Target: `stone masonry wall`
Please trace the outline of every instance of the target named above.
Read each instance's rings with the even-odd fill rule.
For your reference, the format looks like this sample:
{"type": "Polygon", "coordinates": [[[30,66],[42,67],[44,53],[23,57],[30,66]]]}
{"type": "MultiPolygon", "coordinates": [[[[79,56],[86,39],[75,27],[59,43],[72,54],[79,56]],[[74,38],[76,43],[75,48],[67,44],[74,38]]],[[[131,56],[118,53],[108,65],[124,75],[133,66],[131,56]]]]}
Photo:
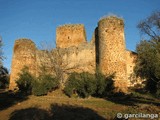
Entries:
{"type": "Polygon", "coordinates": [[[73,24],[71,25],[65,25],[58,27],[57,26],[56,33],[56,46],[62,48],[66,48],[72,46],[77,46],[82,43],[85,43],[86,41],[86,34],[85,30],[84,25],[80,24],[73,24]]]}
{"type": "MultiPolygon", "coordinates": [[[[117,91],[121,91],[126,92],[128,86],[132,86],[127,82],[131,80],[128,76],[133,72],[133,68],[135,64],[133,59],[136,59],[136,54],[134,54],[130,51],[126,51],[125,43],[124,30],[124,24],[122,19],[115,17],[111,16],[106,18],[101,19],[98,23],[98,28],[97,26],[95,30],[91,42],[88,43],[86,40],[86,35],[84,25],[80,24],[70,25],[65,25],[61,26],[56,29],[56,48],[50,53],[55,53],[58,49],[62,57],[63,65],[68,69],[68,73],[75,72],[86,72],[95,73],[97,67],[106,75],[113,74],[111,73],[116,73],[115,82],[115,86],[117,89],[117,91]]],[[[47,68],[47,72],[54,74],[51,68],[51,62],[49,57],[47,51],[43,50],[38,50],[35,45],[31,40],[27,39],[20,39],[15,41],[13,52],[10,81],[9,89],[13,91],[16,86],[16,81],[20,72],[24,65],[28,66],[30,71],[33,75],[37,76],[40,74],[43,64],[47,68]]],[[[53,57],[57,57],[54,54],[53,57]]]]}
{"type": "Polygon", "coordinates": [[[126,74],[127,70],[126,65],[126,56],[125,52],[126,48],[125,47],[124,28],[124,24],[122,19],[112,16],[110,17],[104,18],[99,21],[98,26],[99,45],[99,67],[103,74],[111,74],[116,73],[115,80],[115,86],[117,89],[117,91],[126,91],[127,85],[127,78],[126,74]]]}
{"type": "Polygon", "coordinates": [[[13,51],[12,63],[11,70],[10,82],[9,89],[14,90],[12,89],[16,88],[16,84],[15,82],[18,77],[18,73],[20,73],[20,71],[24,66],[24,65],[28,66],[30,71],[32,74],[36,74],[36,47],[34,43],[30,40],[26,39],[18,39],[20,40],[16,40],[15,43],[13,51]]]}
{"type": "MultiPolygon", "coordinates": [[[[12,65],[10,81],[10,85],[9,88],[10,90],[14,90],[16,87],[16,81],[18,77],[18,73],[20,73],[22,68],[25,66],[28,66],[30,71],[33,75],[38,76],[40,73],[43,65],[44,67],[45,65],[46,72],[48,72],[54,74],[50,67],[51,67],[51,61],[50,57],[46,53],[47,51],[42,50],[38,50],[35,46],[35,45],[31,40],[25,39],[18,39],[20,40],[16,40],[15,43],[13,52],[12,65]]],[[[95,46],[92,44],[86,43],[84,43],[80,45],[76,47],[77,46],[73,46],[68,48],[61,48],[59,49],[60,53],[62,56],[63,63],[65,64],[65,69],[68,69],[68,73],[75,72],[87,72],[94,73],[95,71],[95,46]]],[[[56,49],[53,49],[52,52],[55,52],[56,49]]]]}

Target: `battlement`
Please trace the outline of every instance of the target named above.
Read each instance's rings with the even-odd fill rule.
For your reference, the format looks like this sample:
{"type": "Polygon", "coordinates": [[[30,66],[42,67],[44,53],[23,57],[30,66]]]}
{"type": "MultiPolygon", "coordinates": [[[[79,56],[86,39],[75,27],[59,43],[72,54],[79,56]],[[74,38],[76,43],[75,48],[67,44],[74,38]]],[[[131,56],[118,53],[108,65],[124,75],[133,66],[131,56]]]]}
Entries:
{"type": "Polygon", "coordinates": [[[56,32],[56,46],[60,48],[67,48],[73,46],[77,46],[82,43],[86,42],[86,33],[85,28],[83,24],[68,24],[64,25],[57,27],[56,32]]]}

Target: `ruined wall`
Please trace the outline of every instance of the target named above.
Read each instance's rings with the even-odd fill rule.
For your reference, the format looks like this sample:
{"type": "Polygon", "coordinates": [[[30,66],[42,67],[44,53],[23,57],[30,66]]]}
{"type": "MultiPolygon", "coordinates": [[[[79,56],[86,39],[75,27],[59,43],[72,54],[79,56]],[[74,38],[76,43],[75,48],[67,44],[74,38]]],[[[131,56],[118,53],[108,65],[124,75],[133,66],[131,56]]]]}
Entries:
{"type": "Polygon", "coordinates": [[[57,26],[56,33],[56,46],[62,48],[66,48],[72,46],[77,46],[82,43],[86,42],[86,32],[84,26],[85,25],[79,24],[71,24],[73,25],[68,24],[70,25],[65,25],[58,27],[57,26]]]}
{"type": "MultiPolygon", "coordinates": [[[[56,33],[56,48],[52,50],[53,57],[57,57],[54,54],[58,49],[62,58],[62,66],[64,66],[68,73],[75,72],[86,72],[95,73],[95,71],[98,67],[105,75],[116,73],[115,82],[115,86],[117,89],[117,91],[121,91],[126,92],[128,86],[131,86],[131,82],[130,76],[133,72],[133,69],[135,64],[134,62],[136,58],[136,54],[130,51],[126,51],[125,43],[124,30],[124,24],[122,19],[115,17],[111,16],[106,18],[101,19],[98,23],[98,28],[97,26],[95,30],[91,42],[87,43],[86,41],[86,37],[84,25],[79,24],[71,25],[64,25],[57,28],[56,33]]],[[[9,89],[13,90],[16,86],[15,80],[18,78],[18,73],[20,72],[24,65],[28,66],[30,71],[33,75],[38,76],[42,70],[42,66],[46,66],[46,71],[55,74],[51,68],[51,61],[46,50],[38,50],[35,45],[31,40],[27,39],[20,39],[15,41],[13,52],[12,64],[11,71],[10,84],[9,89]]]]}
{"type": "Polygon", "coordinates": [[[69,70],[71,71],[69,72],[86,72],[95,73],[95,64],[96,66],[95,57],[95,46],[93,44],[85,43],[83,44],[82,44],[76,47],[74,46],[67,49],[60,49],[65,51],[65,54],[63,56],[64,63],[67,64],[68,69],[69,68],[74,68],[69,70]]]}
{"type": "Polygon", "coordinates": [[[126,58],[127,68],[127,73],[128,81],[130,79],[131,75],[134,71],[135,63],[137,58],[137,54],[134,52],[127,50],[126,51],[127,60],[126,58]]]}
{"type": "Polygon", "coordinates": [[[35,45],[31,40],[27,39],[18,39],[20,40],[16,40],[14,46],[13,53],[12,62],[11,71],[10,82],[9,89],[14,90],[12,89],[16,88],[16,84],[15,82],[18,77],[18,74],[20,71],[24,66],[24,65],[28,66],[30,71],[32,74],[36,74],[36,47],[35,45]]]}
{"type": "MultiPolygon", "coordinates": [[[[53,49],[51,53],[51,54],[44,50],[40,50],[36,49],[35,45],[31,40],[27,39],[18,39],[20,40],[16,40],[15,43],[13,52],[12,65],[11,71],[10,84],[9,88],[10,90],[14,90],[16,87],[16,82],[15,82],[19,76],[18,75],[21,71],[21,70],[24,66],[28,66],[29,68],[29,70],[33,75],[37,76],[42,72],[43,72],[42,67],[45,66],[45,72],[47,72],[51,74],[55,74],[53,70],[52,68],[51,70],[51,64],[52,66],[50,55],[52,54],[54,55],[54,51],[55,53],[57,49],[53,49]]],[[[63,65],[62,63],[63,68],[69,70],[66,72],[70,73],[75,72],[87,72],[94,73],[95,71],[95,46],[92,44],[86,43],[84,43],[80,45],[76,47],[77,46],[73,46],[68,48],[61,48],[59,49],[59,53],[62,57],[62,59],[60,58],[63,62],[63,65]]],[[[56,56],[52,56],[55,57],[57,57],[56,56]]]]}
{"type": "Polygon", "coordinates": [[[99,45],[99,67],[103,74],[109,74],[116,73],[115,80],[115,87],[116,87],[118,91],[126,91],[127,83],[127,76],[126,59],[125,47],[124,28],[124,24],[122,19],[112,16],[110,17],[104,18],[99,21],[98,26],[99,45]]]}
{"type": "Polygon", "coordinates": [[[136,86],[140,87],[144,87],[143,81],[144,83],[145,79],[141,79],[141,78],[136,76],[134,72],[134,68],[136,64],[137,55],[138,54],[132,51],[126,50],[126,54],[127,58],[126,60],[127,68],[127,73],[128,87],[138,87],[136,86]]]}

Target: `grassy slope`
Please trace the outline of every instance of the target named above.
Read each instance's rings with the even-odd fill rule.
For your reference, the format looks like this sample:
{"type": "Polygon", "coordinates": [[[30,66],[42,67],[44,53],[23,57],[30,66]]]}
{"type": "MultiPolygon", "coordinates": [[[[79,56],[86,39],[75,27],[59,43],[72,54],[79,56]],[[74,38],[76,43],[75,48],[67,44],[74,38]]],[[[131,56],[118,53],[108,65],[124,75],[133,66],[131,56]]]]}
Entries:
{"type": "MultiPolygon", "coordinates": [[[[92,97],[87,99],[73,98],[69,98],[61,93],[60,91],[56,91],[52,93],[50,93],[46,96],[38,97],[34,96],[30,96],[26,99],[19,101],[20,100],[15,100],[15,102],[11,95],[9,101],[6,100],[9,98],[4,99],[4,96],[0,96],[1,98],[0,103],[2,106],[3,102],[14,102],[8,106],[0,111],[0,116],[2,120],[7,120],[11,117],[11,113],[15,111],[16,110],[24,110],[18,113],[23,115],[23,112],[27,112],[26,108],[34,108],[38,109],[45,110],[51,115],[56,113],[58,115],[57,118],[61,117],[61,119],[65,119],[66,116],[73,116],[76,118],[78,116],[83,118],[87,116],[87,114],[90,116],[95,115],[100,116],[108,120],[109,119],[113,119],[116,115],[118,112],[125,113],[135,113],[139,112],[144,113],[158,113],[159,110],[160,112],[160,107],[157,105],[152,104],[154,103],[145,102],[148,101],[153,101],[152,97],[149,100],[148,95],[145,99],[141,99],[139,100],[144,102],[136,102],[135,105],[130,106],[128,105],[123,104],[99,98],[92,98],[92,97]],[[53,108],[50,106],[54,106],[53,108]],[[80,113],[77,113],[76,112],[77,111],[80,113]],[[74,116],[75,113],[77,114],[74,116]],[[73,107],[77,106],[76,107],[76,108],[73,107]]],[[[155,104],[156,103],[160,102],[159,100],[155,100],[155,104]]],[[[34,109],[30,109],[27,111],[34,111],[34,109]]]]}

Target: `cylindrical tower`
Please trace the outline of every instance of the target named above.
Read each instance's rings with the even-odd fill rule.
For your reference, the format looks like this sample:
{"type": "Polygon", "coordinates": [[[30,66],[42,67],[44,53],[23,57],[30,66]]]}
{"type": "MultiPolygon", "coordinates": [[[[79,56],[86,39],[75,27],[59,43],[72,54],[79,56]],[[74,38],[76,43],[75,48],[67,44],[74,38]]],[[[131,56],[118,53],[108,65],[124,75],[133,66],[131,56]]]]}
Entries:
{"type": "Polygon", "coordinates": [[[14,90],[16,87],[16,81],[18,77],[18,72],[19,74],[24,66],[28,66],[30,72],[35,75],[36,73],[36,48],[35,43],[28,39],[18,39],[20,40],[16,40],[14,45],[12,61],[11,71],[10,82],[9,88],[10,90],[14,90]]]}
{"type": "Polygon", "coordinates": [[[115,73],[115,79],[114,77],[115,83],[115,87],[116,87],[118,91],[126,91],[127,83],[126,84],[127,79],[126,74],[126,59],[125,52],[126,48],[125,46],[124,27],[124,23],[122,19],[114,16],[110,16],[105,18],[104,18],[99,21],[98,26],[99,45],[99,67],[102,73],[106,75],[112,74],[115,73]]]}

